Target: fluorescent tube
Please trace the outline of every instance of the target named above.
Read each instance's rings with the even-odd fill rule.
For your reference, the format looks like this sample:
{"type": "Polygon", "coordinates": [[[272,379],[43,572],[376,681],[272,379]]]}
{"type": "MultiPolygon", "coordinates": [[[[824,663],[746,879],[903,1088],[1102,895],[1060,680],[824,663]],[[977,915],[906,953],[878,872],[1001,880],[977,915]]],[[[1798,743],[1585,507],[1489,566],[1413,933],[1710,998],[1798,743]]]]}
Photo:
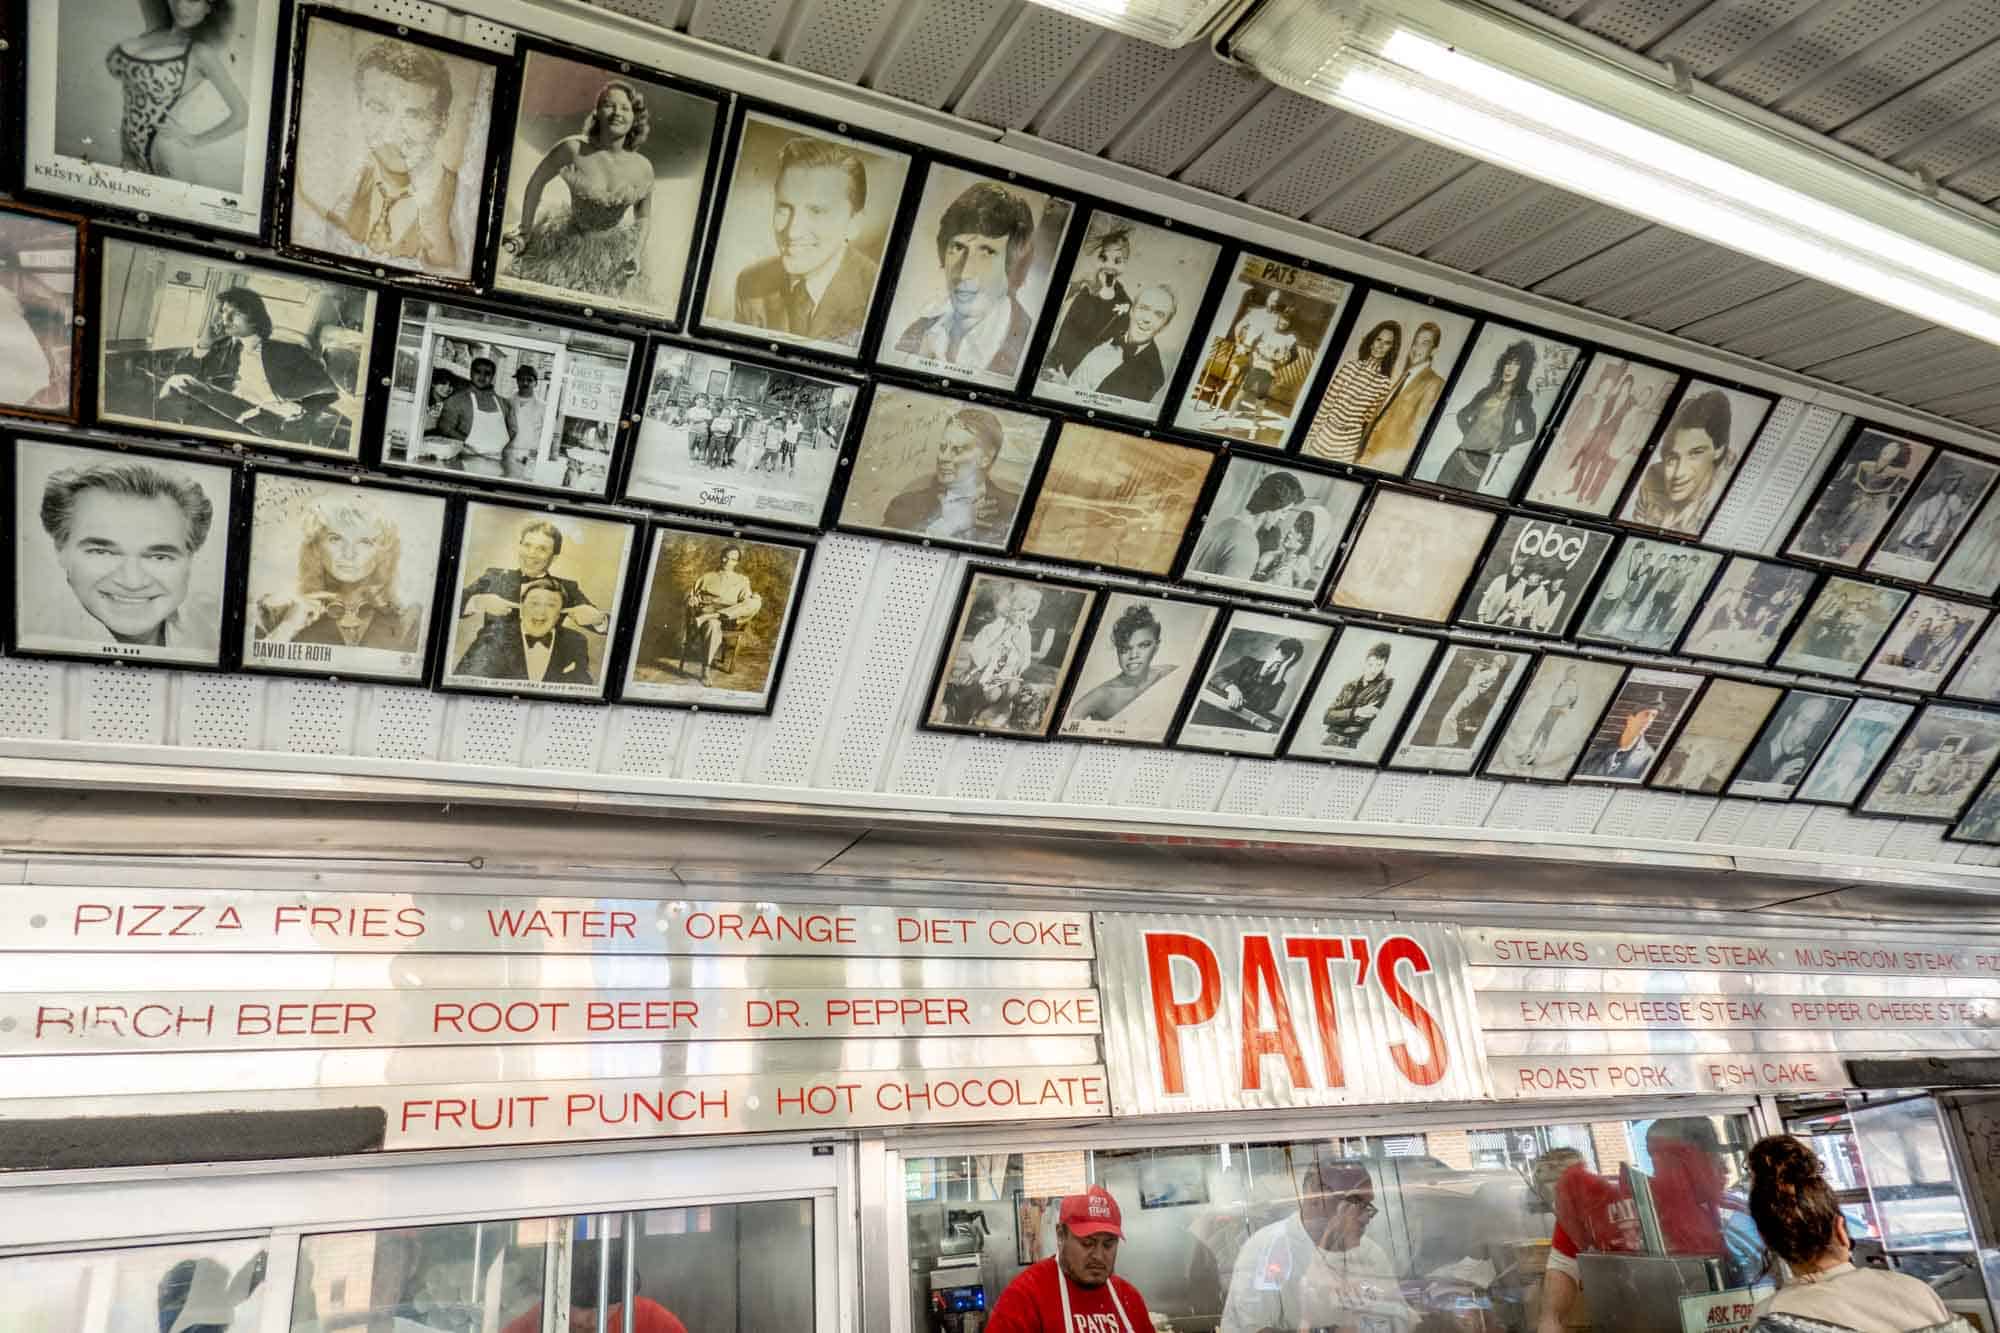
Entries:
{"type": "Polygon", "coordinates": [[[1032,0],[1037,4],[1164,47],[1180,47],[1196,39],[1222,12],[1232,7],[1237,0],[1032,0]]]}

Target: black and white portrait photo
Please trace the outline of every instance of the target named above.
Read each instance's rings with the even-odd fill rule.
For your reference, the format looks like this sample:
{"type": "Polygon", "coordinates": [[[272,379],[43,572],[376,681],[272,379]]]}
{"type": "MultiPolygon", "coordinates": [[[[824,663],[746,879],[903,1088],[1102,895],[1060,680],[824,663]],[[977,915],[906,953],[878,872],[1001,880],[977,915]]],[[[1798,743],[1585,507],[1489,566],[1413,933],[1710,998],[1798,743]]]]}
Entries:
{"type": "Polygon", "coordinates": [[[1360,483],[1237,454],[1228,458],[1225,473],[1205,513],[1196,545],[1183,576],[1185,580],[1308,603],[1313,601],[1339,549],[1365,489],[1360,483]]]}
{"type": "Polygon", "coordinates": [[[1020,543],[1020,553],[1165,577],[1173,566],[1216,457],[1205,448],[1068,421],[1063,424],[1035,498],[1020,543]]]}
{"type": "Polygon", "coordinates": [[[910,158],[900,151],[746,110],[738,122],[732,173],[723,197],[706,278],[702,322],[710,328],[842,356],[856,356],[882,276],[883,257],[910,171],[910,158]]]}
{"type": "Polygon", "coordinates": [[[1996,775],[1985,784],[1952,831],[1951,838],[1989,844],[2000,844],[2000,775],[1996,775]]]}
{"type": "Polygon", "coordinates": [[[282,7],[280,0],[28,0],[24,181],[31,189],[241,235],[256,236],[262,228],[282,7]]]}
{"type": "Polygon", "coordinates": [[[1852,679],[1859,675],[1911,595],[1908,591],[1834,576],[1828,579],[1791,635],[1776,664],[1779,668],[1852,679]]]}
{"type": "Polygon", "coordinates": [[[1770,396],[1731,388],[1692,378],[1684,386],[1663,431],[1642,464],[1637,482],[1620,515],[1622,521],[1687,537],[1700,537],[1753,444],[1774,401],[1770,396]]]}
{"type": "Polygon", "coordinates": [[[1700,603],[1723,558],[1720,553],[1633,537],[1624,538],[1578,632],[1578,637],[1658,652],[1670,651],[1700,603]]]}
{"type": "Polygon", "coordinates": [[[1164,743],[1191,684],[1219,612],[1213,605],[1114,591],[1108,595],[1078,672],[1076,687],[1064,711],[1056,733],[1062,736],[1155,744],[1164,743]]]}
{"type": "Polygon", "coordinates": [[[2000,466],[1956,452],[1940,451],[1909,498],[1896,522],[1866,566],[1871,573],[1918,582],[1930,581],[2000,476],[2000,466]]]}
{"type": "Polygon", "coordinates": [[[1652,784],[1663,789],[1709,794],[1720,793],[1783,695],[1782,688],[1752,682],[1717,678],[1712,680],[1660,762],[1652,784]]]}
{"type": "Polygon", "coordinates": [[[1579,390],[1564,409],[1550,446],[1538,464],[1523,499],[1531,502],[1593,516],[1608,516],[1616,506],[1642,450],[1652,435],[1680,378],[1678,372],[1595,350],[1583,369],[1579,390]]]}
{"type": "Polygon", "coordinates": [[[742,539],[726,534],[655,526],[632,654],[619,695],[620,700],[765,712],[771,708],[784,650],[791,632],[809,548],[788,543],[742,539]]]}
{"type": "Polygon", "coordinates": [[[73,420],[78,411],[75,388],[78,352],[83,336],[77,305],[81,250],[81,219],[0,203],[0,413],[73,420]]]}
{"type": "Polygon", "coordinates": [[[1476,321],[1471,317],[1377,290],[1364,299],[1301,445],[1303,455],[1352,465],[1391,476],[1403,476],[1438,407],[1445,385],[1468,345],[1476,321]]]}
{"type": "Polygon", "coordinates": [[[1174,741],[1177,746],[1272,757],[1335,631],[1330,625],[1238,609],[1230,613],[1222,635],[1205,668],[1193,704],[1174,741]]]}
{"type": "Polygon", "coordinates": [[[1321,356],[1352,290],[1347,282],[1276,259],[1241,252],[1199,348],[1193,375],[1172,419],[1181,428],[1271,448],[1282,448],[1301,414],[1321,356]]]}
{"type": "Polygon", "coordinates": [[[1939,587],[1976,596],[1991,597],[2000,591],[2000,488],[1990,493],[1934,578],[1939,587]]]}
{"type": "Polygon", "coordinates": [[[13,575],[14,579],[13,648],[26,653],[107,658],[208,668],[220,666],[225,572],[232,523],[233,472],[227,467],[22,437],[14,441],[13,575]]]}
{"type": "Polygon", "coordinates": [[[306,674],[351,676],[409,683],[424,682],[447,508],[442,496],[262,471],[254,479],[241,661],[247,668],[306,674]]]}
{"type": "Polygon", "coordinates": [[[1621,664],[1549,654],[1540,660],[1483,770],[1489,776],[1559,782],[1565,780],[1580,758],[1596,724],[1622,680],[1625,669],[1621,664]]]}
{"type": "Polygon", "coordinates": [[[1578,613],[1587,589],[1611,547],[1612,537],[1605,532],[1515,514],[1507,519],[1484,564],[1472,579],[1472,594],[1459,616],[1460,622],[1492,629],[1545,636],[1563,636],[1578,613]]]}
{"type": "Polygon", "coordinates": [[[608,493],[612,458],[629,379],[635,368],[638,344],[633,339],[567,325],[508,317],[431,302],[405,300],[397,334],[395,371],[384,423],[383,460],[390,467],[482,478],[600,498],[608,493]]]}
{"type": "Polygon", "coordinates": [[[1766,664],[1803,608],[1817,578],[1811,571],[1743,556],[1733,556],[1693,620],[1693,626],[1681,649],[1684,654],[1758,665],[1766,664]]]}
{"type": "Polygon", "coordinates": [[[1033,391],[1037,398],[1154,421],[1159,417],[1167,385],[1189,342],[1192,325],[1221,252],[1212,242],[1096,209],[1087,220],[1081,248],[1062,287],[1052,333],[1037,370],[1033,391]]]}
{"type": "Polygon", "coordinates": [[[447,688],[594,701],[605,696],[604,668],[615,648],[616,616],[634,556],[637,527],[626,522],[472,501],[467,504],[460,540],[455,618],[440,667],[439,684],[447,688]]]}
{"type": "Polygon", "coordinates": [[[1489,321],[1482,326],[1412,474],[1415,478],[1454,489],[1500,498],[1510,497],[1576,366],[1579,350],[1575,345],[1489,321]]]}
{"type": "Polygon", "coordinates": [[[1572,780],[1636,786],[1645,782],[1657,764],[1661,752],[1702,683],[1702,677],[1689,673],[1636,667],[1631,670],[1596,725],[1572,780]]]}
{"type": "Polygon", "coordinates": [[[1851,568],[1858,568],[1872,545],[1888,525],[1934,452],[1932,446],[1865,427],[1859,427],[1799,524],[1783,554],[1851,568]]]}
{"type": "Polygon", "coordinates": [[[624,494],[628,498],[749,520],[815,526],[823,514],[858,393],[855,383],[821,378],[700,349],[656,341],[624,494]]]}
{"type": "Polygon", "coordinates": [[[214,255],[170,249],[112,237],[105,242],[99,302],[101,336],[97,412],[102,420],[340,459],[358,458],[363,401],[368,384],[377,301],[375,292],[315,274],[256,266],[214,255]]]}
{"type": "Polygon", "coordinates": [[[1920,593],[1912,598],[1861,677],[1869,683],[1929,692],[1939,688],[1958,663],[1988,616],[1984,608],[1920,593]]]}
{"type": "Polygon", "coordinates": [[[1439,624],[1448,622],[1484,548],[1495,521],[1493,513],[1404,492],[1377,489],[1334,585],[1331,605],[1439,624]]]}
{"type": "Polygon", "coordinates": [[[1891,752],[1888,762],[1856,807],[1858,813],[1947,821],[1955,820],[2000,755],[2000,712],[1931,703],[1925,706],[1891,752]]]}
{"type": "Polygon", "coordinates": [[[1030,479],[1045,445],[1050,422],[1035,415],[884,384],[875,388],[840,507],[840,526],[918,541],[935,540],[998,552],[1007,547],[1030,479]]]}
{"type": "Polygon", "coordinates": [[[1076,657],[1088,616],[1099,594],[1088,586],[1053,580],[1023,579],[977,568],[969,572],[956,620],[943,652],[925,724],[934,728],[976,731],[1031,738],[1046,738],[1052,728],[1056,703],[1076,657]]]}
{"type": "Polygon", "coordinates": [[[1530,654],[1471,644],[1452,644],[1445,653],[1408,727],[1397,744],[1389,762],[1391,767],[1471,773],[1532,661],[1530,654]]]}
{"type": "Polygon", "coordinates": [[[530,48],[522,58],[519,94],[508,157],[501,249],[495,276],[496,288],[670,323],[680,320],[681,296],[702,207],[705,176],[721,110],[716,101],[654,80],[530,48]]]}
{"type": "Polygon", "coordinates": [[[474,48],[366,28],[314,11],[303,14],[302,58],[295,92],[293,162],[285,240],[293,247],[443,281],[469,283],[486,208],[486,166],[492,138],[498,63],[474,48]]]}
{"type": "Polygon", "coordinates": [[[1729,788],[1730,796],[1785,800],[1797,792],[1820,753],[1838,729],[1852,701],[1849,697],[1799,689],[1788,690],[1750,749],[1729,788]]]}
{"type": "Polygon", "coordinates": [[[1963,659],[1942,691],[1951,697],[2000,704],[2000,620],[1994,620],[1979,634],[1972,649],[1963,659]]]}
{"type": "Polygon", "coordinates": [[[1797,790],[1796,800],[1845,806],[1855,801],[1884,759],[1914,710],[1915,704],[1860,697],[1853,704],[1834,735],[1797,790]]]}
{"type": "Polygon", "coordinates": [[[1419,688],[1439,646],[1437,639],[1349,624],[1341,632],[1286,752],[1294,758],[1336,760],[1359,764],[1379,764],[1419,688]]]}

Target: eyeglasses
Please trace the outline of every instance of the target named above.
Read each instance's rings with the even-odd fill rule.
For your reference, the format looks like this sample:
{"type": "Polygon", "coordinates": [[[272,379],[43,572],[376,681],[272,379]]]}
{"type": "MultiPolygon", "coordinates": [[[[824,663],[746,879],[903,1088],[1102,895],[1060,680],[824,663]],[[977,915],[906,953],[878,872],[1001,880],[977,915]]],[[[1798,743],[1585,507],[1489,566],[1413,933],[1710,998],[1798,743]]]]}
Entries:
{"type": "Polygon", "coordinates": [[[1337,1196],[1336,1202],[1351,1204],[1359,1209],[1364,1222],[1371,1220],[1379,1214],[1380,1209],[1365,1196],[1351,1193],[1337,1196]]]}

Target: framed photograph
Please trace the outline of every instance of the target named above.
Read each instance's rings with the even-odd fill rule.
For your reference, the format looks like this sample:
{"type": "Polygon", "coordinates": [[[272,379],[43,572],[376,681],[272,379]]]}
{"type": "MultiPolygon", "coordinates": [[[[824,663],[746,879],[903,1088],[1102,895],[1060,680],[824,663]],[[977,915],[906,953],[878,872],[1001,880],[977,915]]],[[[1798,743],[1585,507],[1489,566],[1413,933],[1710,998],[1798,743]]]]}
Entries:
{"type": "Polygon", "coordinates": [[[1439,639],[1351,624],[1343,627],[1284,752],[1289,757],[1372,765],[1381,763],[1439,648],[1439,639]]]}
{"type": "Polygon", "coordinates": [[[1213,604],[1114,591],[1106,594],[1078,671],[1076,690],[1064,706],[1056,733],[1062,737],[1164,745],[1195,676],[1221,610],[1213,604]]]}
{"type": "Polygon", "coordinates": [[[837,520],[840,527],[903,539],[998,553],[1008,548],[1024,496],[1048,441],[1050,420],[999,406],[879,383],[873,389],[860,439],[855,447],[837,520]]]}
{"type": "Polygon", "coordinates": [[[1885,538],[1866,564],[1867,572],[1921,583],[1930,581],[2000,476],[2000,465],[1959,453],[1939,450],[1885,538]]]}
{"type": "Polygon", "coordinates": [[[1576,345],[1488,320],[1483,326],[1454,379],[1442,412],[1417,461],[1412,477],[1444,487],[1504,499],[1511,496],[1577,365],[1580,349],[1576,345]]]}
{"type": "Polygon", "coordinates": [[[618,694],[620,702],[679,705],[760,713],[772,710],[811,551],[809,545],[741,538],[730,534],[657,525],[653,527],[650,558],[642,579],[642,594],[631,653],[618,694]]]}
{"type": "Polygon", "coordinates": [[[1942,691],[1947,696],[1981,702],[2000,703],[2000,620],[1993,620],[1979,635],[1972,650],[1963,660],[1942,691]]]}
{"type": "Polygon", "coordinates": [[[1851,805],[1860,795],[1915,711],[1915,704],[1871,698],[1857,698],[1792,798],[1800,802],[1841,806],[1851,805]]]}
{"type": "Polygon", "coordinates": [[[881,278],[881,268],[911,170],[910,155],[891,147],[747,108],[737,118],[725,192],[713,232],[701,316],[704,328],[839,357],[858,357],[881,278]]]}
{"type": "Polygon", "coordinates": [[[1783,688],[1723,678],[1712,679],[1661,762],[1650,784],[1661,789],[1720,795],[1783,696],[1783,688]]]}
{"type": "Polygon", "coordinates": [[[624,498],[741,520],[818,527],[825,512],[861,386],[856,382],[802,374],[790,368],[677,344],[655,341],[629,467],[621,489],[624,498]]]}
{"type": "Polygon", "coordinates": [[[1811,570],[1737,555],[1731,558],[1695,617],[1690,631],[1679,650],[1683,655],[1765,666],[1806,604],[1817,577],[1811,570]]]}
{"type": "Polygon", "coordinates": [[[429,648],[444,550],[448,500],[436,494],[272,471],[259,471],[252,478],[248,567],[244,593],[241,664],[248,670],[375,680],[414,685],[429,681],[429,648]]]}
{"type": "Polygon", "coordinates": [[[1774,397],[1694,378],[1685,382],[1667,425],[1647,455],[1619,517],[1622,522],[1692,538],[1700,537],[1755,441],[1775,401],[1774,397]]]}
{"type": "Polygon", "coordinates": [[[471,500],[466,506],[457,559],[458,599],[438,682],[442,688],[577,701],[601,701],[605,696],[605,673],[617,645],[617,611],[623,597],[639,529],[634,523],[471,500]]]}
{"type": "MultiPolygon", "coordinates": [[[[630,338],[579,327],[414,299],[403,302],[395,347],[395,368],[383,425],[382,461],[385,466],[595,498],[608,496],[614,450],[629,382],[637,363],[638,343],[630,338]]],[[[746,439],[751,424],[747,417],[737,420],[746,439]]]]}
{"type": "Polygon", "coordinates": [[[715,153],[721,103],[660,73],[587,61],[519,38],[519,88],[510,140],[506,142],[501,238],[493,284],[503,291],[671,324],[681,321],[696,235],[703,218],[709,167],[715,153]]]}
{"type": "Polygon", "coordinates": [[[1487,776],[1548,782],[1563,782],[1577,764],[1594,729],[1622,681],[1626,670],[1622,664],[1553,654],[1543,655],[1519,698],[1483,770],[1487,776]]]}
{"type": "Polygon", "coordinates": [[[1230,612],[1222,633],[1202,671],[1199,690],[1172,743],[1180,747],[1273,757],[1335,631],[1329,624],[1239,609],[1230,612]]]}
{"type": "Polygon", "coordinates": [[[1377,489],[1335,584],[1330,601],[1333,607],[1371,612],[1441,625],[1448,622],[1494,527],[1496,515],[1487,510],[1452,504],[1397,490],[1377,489]]]}
{"type": "Polygon", "coordinates": [[[1614,540],[1608,533],[1536,517],[1515,515],[1508,517],[1472,583],[1472,593],[1458,617],[1460,623],[1524,634],[1557,637],[1566,634],[1614,540]]]}
{"type": "Polygon", "coordinates": [[[1663,653],[1672,650],[1697,609],[1724,557],[1718,552],[1635,537],[1624,538],[1577,633],[1577,638],[1663,653]]]}
{"type": "Polygon", "coordinates": [[[1303,455],[1400,477],[1408,467],[1436,412],[1446,383],[1468,347],[1476,318],[1378,290],[1369,291],[1351,324],[1349,336],[1321,395],[1312,421],[1299,446],[1303,455]]]}
{"type": "Polygon", "coordinates": [[[1871,683],[1926,692],[1936,691],[1943,684],[1989,615],[1982,607],[1920,593],[1911,599],[1861,677],[1871,683]]]}
{"type": "Polygon", "coordinates": [[[1828,578],[1811,605],[1790,636],[1776,664],[1781,669],[1810,672],[1847,679],[1857,678],[1911,595],[1905,590],[1837,576],[1828,578]]]}
{"type": "Polygon", "coordinates": [[[1275,449],[1283,448],[1299,417],[1325,343],[1330,338],[1352,288],[1347,281],[1300,267],[1296,263],[1239,252],[1211,319],[1197,360],[1172,420],[1179,428],[1275,449]]]}
{"type": "Polygon", "coordinates": [[[1038,398],[1153,422],[1159,420],[1167,388],[1179,366],[1221,250],[1211,241],[1097,209],[1087,218],[1081,247],[1064,282],[1052,334],[1039,362],[1032,392],[1038,398]]]}
{"type": "Polygon", "coordinates": [[[501,69],[498,56],[482,49],[315,7],[302,11],[296,33],[289,160],[292,166],[281,238],[287,247],[358,266],[462,286],[471,284],[477,252],[487,232],[494,107],[501,69]]]}
{"type": "Polygon", "coordinates": [[[77,388],[83,333],[78,321],[85,223],[82,219],[0,201],[0,414],[70,421],[78,416],[77,388]]]}
{"type": "Polygon", "coordinates": [[[357,459],[376,328],[377,293],[315,271],[254,265],[216,254],[166,248],[119,235],[104,238],[99,297],[98,419],[105,422],[343,460],[357,459]]]}
{"type": "Polygon", "coordinates": [[[1632,786],[1643,784],[1651,774],[1664,747],[1702,685],[1704,677],[1691,673],[1633,667],[1597,722],[1572,780],[1632,786]]]}
{"type": "Polygon", "coordinates": [[[1993,490],[1988,496],[1933,580],[1939,587],[1966,594],[1990,598],[2000,591],[2000,490],[1993,490]]]}
{"type": "Polygon", "coordinates": [[[1852,569],[1860,566],[1895,514],[1935,451],[1933,446],[1858,424],[1819,492],[1800,519],[1781,554],[1852,569]]]}
{"type": "Polygon", "coordinates": [[[212,669],[223,665],[225,579],[234,520],[235,468],[163,455],[89,447],[18,435],[13,444],[12,618],[9,653],[212,669]]]}
{"type": "Polygon", "coordinates": [[[1980,791],[1959,822],[1946,834],[1947,840],[2000,845],[2000,774],[1996,774],[1980,791]]]}
{"type": "Polygon", "coordinates": [[[929,729],[981,733],[1029,739],[1047,739],[1054,723],[1056,707],[1100,592],[1091,586],[1059,579],[1019,577],[1002,570],[976,567],[969,569],[951,629],[940,656],[923,725],[929,729]]]}
{"type": "Polygon", "coordinates": [[[1449,645],[1412,720],[1389,758],[1389,767],[1461,773],[1472,773],[1533,659],[1532,654],[1472,644],[1456,643],[1449,645]]]}
{"type": "Polygon", "coordinates": [[[1137,1171],[1141,1208],[1150,1209],[1209,1204],[1211,1198],[1208,1177],[1208,1155],[1203,1153],[1170,1150],[1145,1154],[1138,1162],[1137,1171]]]}
{"type": "MultiPolygon", "coordinates": [[[[1164,577],[1172,570],[1215,461],[1215,454],[1204,448],[1138,436],[1072,421],[1063,424],[1038,488],[1019,549],[1019,554],[1164,577]]],[[[1302,576],[1309,553],[1294,551],[1279,578],[1302,576]]]]}
{"type": "Polygon", "coordinates": [[[886,327],[875,359],[881,364],[1011,391],[1028,368],[1026,356],[1050,292],[1054,265],[1075,208],[1069,200],[1018,182],[998,180],[957,166],[933,162],[907,235],[886,327]]]}
{"type": "Polygon", "coordinates": [[[1854,807],[1857,814],[1955,822],[2000,757],[2000,713],[1969,707],[1930,703],[1924,706],[1897,741],[1885,766],[1854,807]]]}
{"type": "Polygon", "coordinates": [[[1226,458],[1222,478],[1204,513],[1194,550],[1181,576],[1186,581],[1307,603],[1315,600],[1365,491],[1361,483],[1236,453],[1226,458]]]}
{"type": "Polygon", "coordinates": [[[127,0],[27,0],[23,180],[28,190],[254,239],[264,234],[268,163],[275,161],[272,128],[285,7],[280,0],[246,0],[204,4],[131,3],[127,0]]]}
{"type": "Polygon", "coordinates": [[[1651,438],[1682,376],[1675,370],[1597,350],[1591,353],[1579,380],[1579,390],[1564,408],[1550,444],[1537,465],[1523,499],[1527,502],[1603,518],[1613,512],[1644,447],[1651,438]]]}
{"type": "Polygon", "coordinates": [[[1827,744],[1833,739],[1854,700],[1850,697],[1802,689],[1790,689],[1770,717],[1727,789],[1730,796],[1786,800],[1796,794],[1827,744]]]}

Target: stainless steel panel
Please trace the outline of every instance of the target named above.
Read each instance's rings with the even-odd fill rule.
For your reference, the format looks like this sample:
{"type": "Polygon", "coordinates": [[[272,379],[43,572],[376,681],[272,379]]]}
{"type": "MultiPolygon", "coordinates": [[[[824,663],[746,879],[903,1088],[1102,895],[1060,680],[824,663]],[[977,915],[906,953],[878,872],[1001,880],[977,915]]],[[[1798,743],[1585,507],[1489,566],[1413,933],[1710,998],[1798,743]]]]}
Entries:
{"type": "Polygon", "coordinates": [[[1979,1027],[1988,1043],[2000,1048],[2000,996],[1984,999],[1947,997],[1770,995],[1744,996],[1566,992],[1556,995],[1535,991],[1479,991],[1476,1009],[1490,1042],[1495,1030],[1546,1031],[1699,1031],[1746,1034],[1785,1029],[1821,1029],[1873,1034],[1888,1042],[1885,1032],[1914,1029],[1979,1027]]]}
{"type": "Polygon", "coordinates": [[[1769,973],[1914,975],[1952,978],[2000,976],[2000,943],[1971,947],[1893,942],[1869,943],[1847,938],[1630,934],[1558,931],[1502,931],[1479,927],[1462,932],[1468,961],[1477,965],[1539,964],[1544,966],[1769,973]]]}
{"type": "Polygon", "coordinates": [[[1836,1090],[1848,1084],[1840,1058],[1823,1054],[1767,1055],[1495,1056],[1487,1061],[1494,1094],[1499,1099],[1618,1098],[1655,1095],[1791,1093],[1836,1090]]]}

